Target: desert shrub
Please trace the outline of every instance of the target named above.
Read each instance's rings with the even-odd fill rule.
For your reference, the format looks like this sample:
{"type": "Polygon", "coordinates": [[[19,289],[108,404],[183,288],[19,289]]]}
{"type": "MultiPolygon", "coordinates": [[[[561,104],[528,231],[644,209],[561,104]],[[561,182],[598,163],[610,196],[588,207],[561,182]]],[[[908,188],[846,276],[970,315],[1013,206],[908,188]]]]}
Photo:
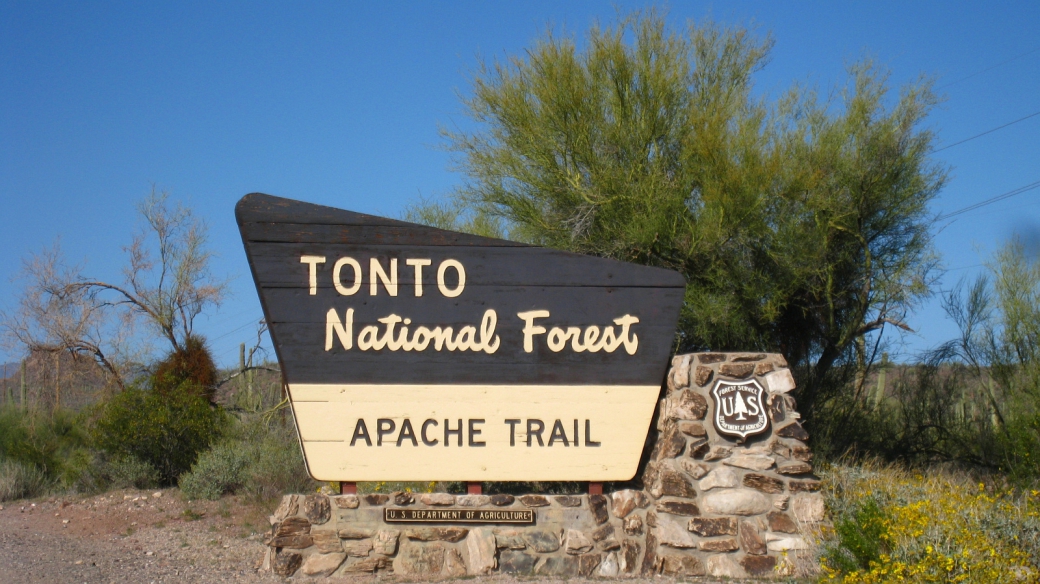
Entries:
{"type": "Polygon", "coordinates": [[[217,370],[210,352],[201,338],[189,335],[181,348],[172,352],[155,366],[151,381],[152,389],[159,393],[165,394],[187,389],[194,392],[212,403],[214,397],[215,385],[217,381],[217,370]]]}
{"type": "Polygon", "coordinates": [[[824,471],[825,491],[835,527],[834,532],[825,532],[821,562],[825,578],[849,584],[892,582],[960,582],[977,583],[1035,581],[1040,577],[1040,492],[1016,490],[976,480],[964,473],[946,472],[933,468],[927,474],[898,468],[867,464],[863,466],[834,466],[824,471]]]}
{"type": "Polygon", "coordinates": [[[104,465],[106,483],[111,488],[134,488],[143,489],[156,486],[159,482],[159,473],[152,465],[133,456],[121,456],[108,461],[104,465]]]}
{"type": "Polygon", "coordinates": [[[191,470],[180,477],[179,486],[185,495],[191,499],[217,499],[222,495],[235,492],[242,487],[245,480],[245,471],[252,461],[257,458],[256,447],[248,442],[240,440],[231,440],[217,445],[201,454],[191,470]]]}
{"type": "Polygon", "coordinates": [[[35,466],[8,459],[0,459],[0,501],[5,501],[17,499],[34,497],[43,494],[48,484],[46,476],[35,466]]]}
{"type": "Polygon", "coordinates": [[[203,397],[188,387],[183,386],[176,390],[162,393],[134,388],[129,388],[111,398],[101,406],[92,431],[96,445],[114,459],[133,458],[149,465],[157,472],[159,483],[165,485],[174,484],[179,476],[190,469],[200,453],[209,447],[218,436],[227,418],[219,407],[214,407],[203,397]]]}
{"type": "Polygon", "coordinates": [[[10,406],[0,409],[0,458],[33,469],[48,485],[73,490],[85,490],[81,484],[81,474],[91,467],[84,461],[90,457],[88,432],[85,431],[86,420],[83,416],[67,410],[59,410],[48,413],[34,410],[24,411],[17,407],[10,406]]]}
{"type": "Polygon", "coordinates": [[[313,490],[316,484],[308,475],[293,428],[257,420],[235,423],[221,442],[199,456],[198,460],[188,473],[183,474],[178,484],[187,497],[201,499],[216,499],[225,494],[241,493],[263,500],[270,500],[288,492],[305,492],[313,490]]]}

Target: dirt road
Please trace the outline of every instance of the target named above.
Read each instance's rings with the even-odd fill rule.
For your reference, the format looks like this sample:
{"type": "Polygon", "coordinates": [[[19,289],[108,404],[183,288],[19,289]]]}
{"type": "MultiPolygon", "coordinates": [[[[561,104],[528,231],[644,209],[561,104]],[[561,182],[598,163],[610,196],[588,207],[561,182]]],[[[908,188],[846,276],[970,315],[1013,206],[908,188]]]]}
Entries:
{"type": "MultiPolygon", "coordinates": [[[[263,534],[268,528],[267,511],[230,497],[217,501],[184,501],[178,490],[148,491],[126,490],[90,496],[7,503],[0,510],[0,584],[71,584],[250,583],[279,582],[383,584],[407,581],[402,578],[385,574],[323,579],[300,576],[287,580],[259,570],[264,552],[263,534]]],[[[544,584],[548,580],[499,576],[467,580],[484,584],[544,584]]],[[[653,584],[668,584],[675,579],[656,577],[653,584]]],[[[592,584],[590,580],[570,579],[567,584],[592,584]]],[[[622,582],[643,583],[651,580],[635,579],[622,582]]],[[[697,582],[717,582],[714,578],[697,582]]]]}

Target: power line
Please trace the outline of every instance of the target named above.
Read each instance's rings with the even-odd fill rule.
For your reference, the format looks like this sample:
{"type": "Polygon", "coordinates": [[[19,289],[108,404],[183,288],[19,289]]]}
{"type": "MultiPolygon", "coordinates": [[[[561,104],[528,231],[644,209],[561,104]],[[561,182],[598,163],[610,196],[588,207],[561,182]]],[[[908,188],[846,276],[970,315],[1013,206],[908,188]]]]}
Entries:
{"type": "Polygon", "coordinates": [[[1023,186],[968,206],[949,213],[943,214],[936,218],[940,221],[948,219],[988,205],[1032,190],[1040,187],[1040,181],[1037,181],[1023,186]]]}
{"type": "Polygon", "coordinates": [[[1023,117],[967,138],[961,140],[940,148],[932,150],[930,153],[936,153],[953,147],[975,139],[999,130],[1020,122],[1031,118],[1040,115],[1040,110],[1023,117]]]}
{"type": "Polygon", "coordinates": [[[966,76],[944,84],[935,89],[942,89],[982,74],[1002,66],[1006,64],[1036,52],[1040,51],[1040,47],[1038,47],[1001,62],[980,71],[970,74],[966,76]]]}

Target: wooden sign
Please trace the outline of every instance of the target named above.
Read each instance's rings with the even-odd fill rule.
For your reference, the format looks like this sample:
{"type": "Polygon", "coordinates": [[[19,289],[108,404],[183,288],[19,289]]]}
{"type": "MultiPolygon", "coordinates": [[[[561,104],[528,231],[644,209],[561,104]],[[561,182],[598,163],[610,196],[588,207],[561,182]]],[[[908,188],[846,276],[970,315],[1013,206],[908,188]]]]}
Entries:
{"type": "Polygon", "coordinates": [[[677,272],[458,233],[260,194],[250,194],[237,203],[236,214],[252,272],[287,386],[309,472],[318,480],[627,480],[634,475],[668,362],[685,281],[677,272]]]}

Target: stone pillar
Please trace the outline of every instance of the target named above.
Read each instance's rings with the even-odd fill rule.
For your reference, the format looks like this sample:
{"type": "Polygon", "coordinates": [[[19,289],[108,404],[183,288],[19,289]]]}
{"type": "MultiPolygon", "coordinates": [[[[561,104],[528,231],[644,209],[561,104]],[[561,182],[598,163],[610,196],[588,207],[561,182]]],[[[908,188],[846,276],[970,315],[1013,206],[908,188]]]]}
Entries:
{"type": "MultiPolygon", "coordinates": [[[[646,490],[653,503],[646,513],[647,534],[642,565],[643,574],[658,573],[677,576],[704,575],[735,578],[793,574],[793,565],[787,557],[809,547],[802,535],[803,526],[823,520],[823,501],[818,480],[812,473],[811,456],[791,392],[796,384],[782,355],[757,353],[702,353],[676,356],[668,375],[666,396],[659,405],[656,443],[643,476],[646,490]],[[739,417],[752,423],[762,409],[765,428],[750,436],[726,435],[715,422],[716,410],[712,389],[753,382],[763,390],[762,400],[741,400],[739,417]]],[[[733,400],[728,405],[732,420],[733,400]]]]}

